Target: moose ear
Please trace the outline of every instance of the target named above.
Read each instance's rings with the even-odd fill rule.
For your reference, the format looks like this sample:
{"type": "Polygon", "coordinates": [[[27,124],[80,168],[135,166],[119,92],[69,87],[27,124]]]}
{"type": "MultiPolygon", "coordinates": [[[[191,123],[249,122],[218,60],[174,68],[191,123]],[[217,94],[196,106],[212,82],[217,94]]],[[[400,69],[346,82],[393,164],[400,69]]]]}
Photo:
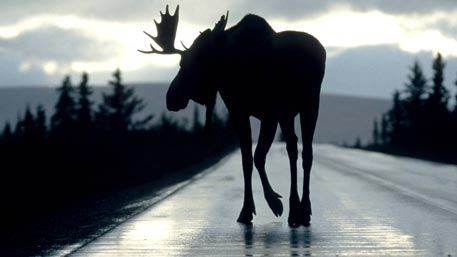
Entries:
{"type": "Polygon", "coordinates": [[[229,15],[229,11],[227,11],[226,15],[222,15],[220,20],[215,24],[215,26],[212,31],[217,32],[222,32],[224,31],[227,24],[228,17],[229,15]]]}

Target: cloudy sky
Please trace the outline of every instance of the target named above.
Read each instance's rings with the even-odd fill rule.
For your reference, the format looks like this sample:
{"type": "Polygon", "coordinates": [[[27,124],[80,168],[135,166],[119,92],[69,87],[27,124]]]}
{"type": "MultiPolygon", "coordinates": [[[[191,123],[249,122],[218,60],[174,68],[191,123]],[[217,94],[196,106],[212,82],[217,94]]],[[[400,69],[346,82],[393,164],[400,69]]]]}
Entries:
{"type": "Polygon", "coordinates": [[[230,10],[228,26],[235,25],[246,13],[255,13],[267,19],[275,30],[296,30],[305,31],[316,36],[328,51],[327,72],[323,87],[324,92],[389,98],[395,88],[402,88],[410,65],[416,59],[420,61],[427,75],[431,76],[431,62],[436,52],[441,52],[447,61],[446,82],[450,89],[457,76],[457,0],[318,0],[290,0],[286,1],[272,0],[233,0],[229,1],[197,0],[166,1],[150,0],[123,1],[119,0],[78,1],[42,0],[2,0],[0,4],[0,87],[23,86],[50,86],[59,84],[65,74],[71,74],[76,82],[81,71],[89,71],[93,84],[105,85],[111,72],[118,67],[124,71],[125,80],[129,82],[170,81],[177,72],[179,56],[143,55],[137,52],[138,48],[147,49],[149,42],[142,29],[155,34],[153,20],[160,17],[159,12],[168,4],[173,8],[180,3],[180,21],[177,38],[189,46],[200,31],[212,27],[222,14],[230,10]]]}

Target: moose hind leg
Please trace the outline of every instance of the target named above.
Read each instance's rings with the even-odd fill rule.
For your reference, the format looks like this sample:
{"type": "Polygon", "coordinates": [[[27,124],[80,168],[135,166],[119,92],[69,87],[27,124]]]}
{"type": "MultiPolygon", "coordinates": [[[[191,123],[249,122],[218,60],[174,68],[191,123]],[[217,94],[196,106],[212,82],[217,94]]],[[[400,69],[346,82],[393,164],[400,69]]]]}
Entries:
{"type": "Polygon", "coordinates": [[[252,176],[253,168],[252,145],[251,130],[249,120],[247,117],[246,119],[238,120],[234,119],[235,126],[238,131],[242,156],[242,162],[244,181],[244,200],[242,209],[237,220],[239,222],[245,224],[251,224],[253,217],[256,213],[252,189],[252,176]]]}
{"type": "Polygon", "coordinates": [[[280,122],[281,130],[286,142],[286,146],[288,154],[290,164],[291,184],[290,188],[289,207],[289,213],[288,222],[289,226],[294,227],[300,226],[300,201],[297,188],[297,161],[298,157],[297,142],[297,137],[294,130],[294,117],[292,117],[280,122]]]}
{"type": "Polygon", "coordinates": [[[277,127],[277,122],[266,121],[262,121],[260,130],[260,134],[254,156],[254,163],[259,173],[260,178],[262,183],[265,198],[270,208],[273,212],[275,216],[281,216],[283,211],[283,206],[281,200],[280,201],[281,196],[274,191],[271,186],[268,180],[266,173],[265,166],[266,156],[269,150],[274,139],[277,127]]]}
{"type": "Polygon", "coordinates": [[[309,197],[310,193],[309,189],[310,183],[310,175],[313,159],[313,155],[312,142],[316,124],[318,112],[319,101],[319,97],[317,95],[316,101],[303,111],[300,114],[300,118],[302,135],[303,149],[302,153],[303,163],[304,176],[303,181],[303,193],[301,203],[301,224],[309,227],[312,213],[311,206],[311,202],[309,197]]]}

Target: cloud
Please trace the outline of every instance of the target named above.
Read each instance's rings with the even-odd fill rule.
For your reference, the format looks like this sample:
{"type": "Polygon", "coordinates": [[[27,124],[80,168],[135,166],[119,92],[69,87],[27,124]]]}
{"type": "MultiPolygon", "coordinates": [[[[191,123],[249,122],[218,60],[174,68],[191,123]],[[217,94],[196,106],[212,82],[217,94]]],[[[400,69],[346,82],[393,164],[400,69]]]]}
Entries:
{"type": "Polygon", "coordinates": [[[0,40],[0,47],[6,48],[21,55],[24,59],[57,60],[60,62],[69,62],[76,59],[93,60],[110,58],[116,51],[116,42],[111,42],[109,45],[108,42],[98,42],[77,30],[71,29],[67,30],[52,26],[36,29],[22,34],[14,38],[0,40]]]}
{"type": "MultiPolygon", "coordinates": [[[[392,45],[383,45],[379,46],[370,46],[354,48],[333,57],[329,58],[327,62],[326,73],[323,84],[323,91],[340,94],[367,96],[374,97],[391,98],[395,89],[404,90],[404,84],[407,80],[407,76],[410,72],[409,69],[416,58],[419,61],[429,82],[433,73],[431,68],[434,55],[429,52],[422,52],[415,54],[402,51],[398,46],[392,45]]],[[[445,72],[445,84],[451,91],[455,91],[453,84],[457,77],[457,58],[447,58],[445,72]]]]}
{"type": "Polygon", "coordinates": [[[386,13],[395,14],[420,14],[424,15],[431,14],[435,12],[444,12],[453,11],[457,10],[457,6],[455,0],[436,0],[432,1],[428,0],[405,0],[401,1],[395,0],[385,0],[381,1],[375,0],[370,0],[358,1],[354,0],[352,1],[348,1],[354,9],[357,9],[362,11],[371,10],[379,10],[386,13]]]}
{"type": "Polygon", "coordinates": [[[435,12],[447,12],[451,10],[457,10],[456,0],[406,0],[402,1],[394,0],[366,0],[362,1],[354,0],[326,0],[314,1],[292,0],[285,1],[269,0],[252,0],[248,1],[240,0],[223,1],[201,0],[188,1],[180,0],[139,0],[134,2],[117,0],[107,0],[91,1],[87,0],[77,1],[42,0],[38,1],[30,0],[3,0],[0,12],[0,24],[10,23],[25,19],[31,16],[48,15],[77,15],[83,17],[117,21],[121,20],[140,21],[149,20],[157,16],[158,11],[164,8],[167,3],[172,7],[180,4],[182,8],[182,15],[185,20],[192,21],[198,24],[206,24],[211,27],[211,22],[216,22],[217,18],[228,10],[238,19],[246,13],[255,13],[272,18],[298,20],[315,15],[324,14],[337,7],[349,7],[355,10],[363,11],[378,10],[390,14],[429,14],[435,12]]]}
{"type": "Polygon", "coordinates": [[[54,81],[45,74],[42,70],[35,67],[28,67],[27,71],[21,71],[20,67],[22,60],[20,56],[15,53],[7,51],[0,50],[0,85],[7,86],[13,86],[20,85],[22,86],[45,85],[54,81]],[[31,81],[37,82],[32,84],[31,81]]]}
{"type": "Polygon", "coordinates": [[[177,4],[181,5],[180,22],[177,38],[189,46],[200,30],[212,27],[222,14],[230,10],[229,26],[236,24],[247,12],[262,15],[278,30],[295,30],[306,31],[318,37],[327,48],[329,55],[325,90],[336,92],[388,97],[396,86],[401,86],[407,72],[407,68],[415,57],[424,58],[424,66],[429,64],[433,52],[440,51],[448,58],[457,57],[457,19],[457,7],[454,0],[377,1],[333,0],[312,1],[294,0],[285,1],[269,0],[243,0],[221,1],[197,0],[192,1],[176,0],[141,0],[133,2],[114,0],[87,1],[29,0],[3,0],[0,12],[0,69],[0,85],[60,83],[63,74],[79,75],[84,69],[91,74],[91,81],[97,84],[105,84],[114,68],[120,67],[124,72],[127,81],[170,81],[178,68],[178,56],[142,55],[135,51],[139,48],[148,49],[149,39],[140,32],[146,30],[154,34],[155,30],[152,19],[160,19],[159,11],[169,4],[172,12],[177,4]]]}

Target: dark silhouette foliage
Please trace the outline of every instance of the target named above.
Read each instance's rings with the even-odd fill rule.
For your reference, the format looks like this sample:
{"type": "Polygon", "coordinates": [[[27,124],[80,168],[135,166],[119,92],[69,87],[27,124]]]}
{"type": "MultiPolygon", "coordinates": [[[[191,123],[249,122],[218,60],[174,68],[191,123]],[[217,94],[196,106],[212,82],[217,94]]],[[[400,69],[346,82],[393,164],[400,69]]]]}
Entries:
{"type": "Polygon", "coordinates": [[[92,99],[92,90],[88,83],[88,76],[85,72],[76,91],[67,75],[58,89],[59,96],[49,124],[43,107],[39,104],[33,113],[31,106],[27,105],[24,113],[19,115],[14,131],[10,123],[6,123],[0,136],[0,156],[2,156],[2,167],[9,167],[0,171],[0,198],[3,208],[1,220],[2,229],[6,234],[14,232],[18,227],[25,226],[50,214],[79,202],[111,192],[145,183],[204,162],[215,162],[234,148],[235,140],[224,118],[214,117],[214,130],[210,133],[202,134],[198,111],[196,109],[192,129],[184,128],[180,122],[163,113],[160,119],[151,124],[151,116],[138,113],[146,106],[142,99],[135,95],[134,90],[124,85],[121,79],[121,73],[118,69],[114,74],[114,78],[110,83],[112,91],[104,96],[98,110],[93,109],[95,105],[92,99]]]}
{"type": "Polygon", "coordinates": [[[373,143],[376,145],[380,144],[381,140],[382,141],[381,137],[381,133],[379,129],[378,121],[376,118],[373,123],[373,143]]]}
{"type": "Polygon", "coordinates": [[[51,118],[51,127],[52,135],[57,139],[68,137],[72,135],[72,131],[74,128],[75,120],[76,106],[74,98],[74,89],[71,81],[70,76],[66,76],[63,81],[61,87],[57,88],[58,94],[59,92],[59,97],[55,106],[55,112],[51,118]]]}
{"type": "Polygon", "coordinates": [[[103,94],[103,101],[99,108],[97,115],[100,124],[105,124],[101,127],[106,130],[119,135],[121,134],[125,134],[129,131],[135,129],[143,129],[152,118],[152,116],[150,115],[140,120],[133,121],[134,115],[142,111],[145,106],[142,99],[135,96],[134,89],[126,87],[122,82],[121,72],[118,68],[113,74],[113,80],[108,82],[112,88],[112,94],[103,94]]]}
{"type": "MultiPolygon", "coordinates": [[[[366,148],[391,153],[430,159],[431,160],[453,163],[457,163],[457,136],[456,132],[457,117],[456,113],[457,103],[455,103],[454,108],[450,108],[450,98],[448,89],[444,86],[444,75],[445,63],[440,53],[438,53],[432,64],[433,72],[430,86],[419,63],[415,61],[411,69],[404,91],[395,91],[393,98],[393,103],[391,109],[382,116],[381,133],[381,139],[378,139],[373,136],[373,143],[366,148]]],[[[378,128],[374,127],[373,135],[376,135],[378,128]]]]}
{"type": "Polygon", "coordinates": [[[83,136],[88,134],[92,128],[93,117],[93,113],[92,108],[93,102],[89,99],[93,93],[92,89],[89,87],[88,83],[89,79],[88,75],[85,71],[82,75],[81,81],[77,89],[77,96],[76,115],[75,119],[79,130],[79,133],[83,135],[83,136]]]}
{"type": "Polygon", "coordinates": [[[3,129],[0,139],[1,144],[5,144],[6,145],[10,144],[11,141],[12,143],[13,137],[13,132],[11,126],[9,122],[6,122],[6,123],[3,129]]]}

